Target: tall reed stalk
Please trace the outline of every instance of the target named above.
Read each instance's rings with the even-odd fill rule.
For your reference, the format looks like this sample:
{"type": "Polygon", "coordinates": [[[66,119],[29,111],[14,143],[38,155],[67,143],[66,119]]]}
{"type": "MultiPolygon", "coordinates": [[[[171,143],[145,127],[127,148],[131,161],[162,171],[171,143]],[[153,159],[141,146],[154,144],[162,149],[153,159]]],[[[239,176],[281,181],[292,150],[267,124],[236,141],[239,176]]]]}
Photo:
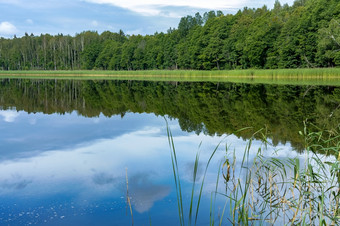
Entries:
{"type": "MultiPolygon", "coordinates": [[[[170,148],[172,164],[174,178],[176,189],[177,198],[179,214],[180,226],[185,225],[183,206],[182,190],[180,182],[180,178],[178,168],[178,163],[176,155],[176,150],[174,144],[173,137],[167,121],[165,118],[167,129],[167,134],[170,148]]],[[[195,158],[193,174],[193,183],[191,192],[191,196],[189,206],[188,225],[192,225],[192,217],[193,217],[195,186],[197,178],[197,174],[199,162],[200,151],[198,151],[195,158]]],[[[197,223],[198,216],[204,184],[208,168],[210,163],[212,159],[219,147],[222,141],[216,146],[216,147],[213,151],[206,165],[197,199],[194,224],[196,225],[197,223]]],[[[200,147],[201,143],[199,146],[200,147]]]]}

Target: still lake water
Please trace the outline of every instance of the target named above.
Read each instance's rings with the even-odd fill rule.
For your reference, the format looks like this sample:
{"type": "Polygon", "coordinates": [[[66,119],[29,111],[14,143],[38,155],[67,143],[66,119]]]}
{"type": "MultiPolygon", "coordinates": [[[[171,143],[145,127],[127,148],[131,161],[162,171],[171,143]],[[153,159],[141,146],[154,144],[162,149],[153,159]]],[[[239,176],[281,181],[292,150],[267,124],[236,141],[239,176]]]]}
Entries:
{"type": "MultiPolygon", "coordinates": [[[[226,145],[236,150],[236,154],[241,160],[248,138],[258,129],[265,127],[280,157],[297,156],[303,149],[303,138],[298,135],[306,119],[321,128],[330,129],[338,125],[340,117],[340,87],[324,86],[303,86],[194,82],[170,82],[74,80],[1,79],[0,87],[0,225],[131,225],[133,220],[135,225],[179,225],[177,200],[165,119],[169,122],[176,148],[185,209],[184,213],[187,214],[192,187],[194,162],[197,151],[201,150],[198,174],[199,182],[202,180],[205,166],[211,154],[219,142],[223,141],[213,158],[206,175],[198,219],[198,225],[209,225],[209,212],[212,192],[215,191],[219,165],[226,155],[226,145]],[[237,133],[234,131],[251,125],[254,128],[237,133]],[[132,218],[127,200],[127,191],[131,198],[132,218]]],[[[226,200],[224,196],[217,196],[214,219],[219,220],[226,200]]],[[[223,193],[225,186],[221,173],[218,191],[223,193]]],[[[255,151],[262,143],[256,140],[253,145],[255,151]]],[[[223,222],[227,224],[228,212],[223,222]]]]}

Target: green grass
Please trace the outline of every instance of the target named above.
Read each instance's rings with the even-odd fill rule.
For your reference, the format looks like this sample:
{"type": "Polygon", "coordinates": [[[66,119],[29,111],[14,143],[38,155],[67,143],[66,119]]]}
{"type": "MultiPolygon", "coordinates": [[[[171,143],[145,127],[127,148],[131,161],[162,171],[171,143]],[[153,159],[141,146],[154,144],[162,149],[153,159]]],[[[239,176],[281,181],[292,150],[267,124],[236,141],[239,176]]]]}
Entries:
{"type": "Polygon", "coordinates": [[[36,75],[68,75],[79,76],[83,75],[85,76],[89,75],[100,76],[143,76],[263,76],[284,76],[301,76],[308,77],[329,76],[333,76],[340,77],[340,68],[306,68],[304,69],[257,69],[235,70],[216,70],[212,71],[194,70],[150,70],[128,71],[120,71],[98,70],[58,70],[54,71],[52,70],[48,71],[40,70],[16,71],[0,71],[0,74],[12,74],[21,75],[25,74],[36,75]]]}
{"type": "Polygon", "coordinates": [[[199,71],[195,70],[156,70],[134,71],[105,71],[99,70],[61,71],[0,71],[0,77],[27,78],[40,78],[47,79],[54,78],[66,79],[113,79],[136,80],[167,81],[201,81],[224,82],[260,83],[290,84],[305,85],[340,85],[340,68],[314,68],[312,69],[278,69],[258,70],[256,69],[240,70],[199,71]]]}

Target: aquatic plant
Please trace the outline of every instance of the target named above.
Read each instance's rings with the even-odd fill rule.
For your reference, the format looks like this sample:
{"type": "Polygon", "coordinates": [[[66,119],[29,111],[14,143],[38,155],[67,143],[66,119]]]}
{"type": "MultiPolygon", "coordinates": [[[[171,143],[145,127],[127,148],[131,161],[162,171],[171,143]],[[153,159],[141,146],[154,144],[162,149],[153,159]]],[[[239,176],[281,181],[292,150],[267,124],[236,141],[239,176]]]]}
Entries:
{"type": "MultiPolygon", "coordinates": [[[[165,119],[167,126],[167,134],[170,148],[172,164],[174,178],[176,189],[178,208],[179,213],[180,225],[185,225],[186,220],[185,220],[184,216],[182,192],[179,173],[178,168],[178,164],[175,147],[172,134],[168,124],[167,120],[165,119]]],[[[191,196],[189,204],[190,206],[189,210],[188,223],[190,226],[192,223],[193,212],[194,206],[194,198],[195,188],[197,177],[197,173],[199,161],[200,152],[197,152],[194,164],[193,177],[193,183],[191,192],[191,196]]],[[[195,226],[198,218],[199,209],[201,201],[202,193],[207,172],[210,163],[212,159],[219,147],[222,141],[216,146],[216,147],[211,154],[209,159],[205,167],[205,168],[197,199],[196,209],[195,216],[195,226]]]]}
{"type": "Polygon", "coordinates": [[[276,223],[291,224],[334,225],[340,223],[340,213],[339,209],[340,195],[340,166],[339,162],[340,158],[339,152],[340,148],[339,137],[339,133],[333,135],[334,131],[312,132],[308,132],[306,126],[304,131],[299,134],[305,137],[305,152],[303,158],[298,156],[294,158],[284,158],[274,157],[280,150],[275,150],[272,157],[265,157],[262,152],[271,146],[263,133],[262,146],[257,151],[257,155],[253,160],[249,159],[249,155],[251,144],[254,138],[250,139],[246,148],[238,174],[236,173],[235,154],[232,155],[234,160],[231,164],[228,156],[224,164],[223,173],[226,184],[226,191],[223,195],[229,199],[230,211],[230,217],[228,217],[228,221],[233,224],[251,225],[255,224],[276,223]]]}
{"type": "MultiPolygon", "coordinates": [[[[210,225],[222,225],[223,221],[235,225],[258,225],[279,223],[293,225],[304,225],[308,224],[317,225],[340,225],[340,132],[340,127],[333,131],[311,132],[306,128],[313,125],[305,125],[305,129],[299,133],[305,139],[305,152],[293,158],[286,158],[278,157],[279,151],[269,141],[264,130],[257,131],[247,143],[241,160],[236,158],[236,152],[241,151],[235,149],[231,151],[230,145],[226,145],[226,157],[217,174],[216,189],[211,194],[210,219],[210,225]],[[219,218],[215,220],[215,202],[217,196],[225,197],[225,204],[219,218]],[[217,191],[221,171],[226,188],[224,192],[217,191]],[[261,146],[255,151],[252,146],[255,139],[261,139],[261,146]],[[274,150],[270,156],[264,154],[269,150],[274,150]],[[250,159],[250,153],[256,151],[255,157],[250,159]],[[224,214],[228,206],[230,213],[224,214]],[[237,161],[240,161],[240,167],[238,167],[237,161]]],[[[172,162],[176,185],[179,214],[181,225],[185,225],[183,210],[183,200],[181,196],[181,189],[175,148],[173,139],[170,129],[168,128],[168,137],[172,155],[172,162]]],[[[188,224],[191,225],[192,209],[196,179],[197,166],[199,159],[199,151],[196,157],[194,167],[194,179],[191,197],[188,224]]],[[[196,224],[202,189],[204,184],[203,178],[197,204],[195,223],[196,224]]],[[[217,149],[220,143],[213,152],[207,164],[206,169],[217,149]]]]}

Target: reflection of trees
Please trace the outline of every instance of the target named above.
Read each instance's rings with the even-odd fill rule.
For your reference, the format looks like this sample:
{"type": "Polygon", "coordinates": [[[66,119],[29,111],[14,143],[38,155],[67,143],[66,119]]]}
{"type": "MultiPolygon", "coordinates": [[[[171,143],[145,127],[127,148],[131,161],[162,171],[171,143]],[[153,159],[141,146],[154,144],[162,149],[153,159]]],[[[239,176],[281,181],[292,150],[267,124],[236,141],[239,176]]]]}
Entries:
{"type": "MultiPolygon", "coordinates": [[[[274,144],[289,142],[296,148],[301,149],[302,138],[297,133],[303,129],[303,121],[307,119],[322,129],[331,129],[336,126],[340,117],[340,88],[327,86],[290,86],[278,85],[219,83],[197,82],[192,83],[186,82],[173,83],[167,82],[123,81],[97,80],[93,81],[67,80],[40,80],[18,79],[2,79],[0,83],[0,104],[4,109],[14,107],[18,110],[23,110],[28,112],[59,113],[71,112],[75,110],[80,114],[87,117],[94,117],[102,113],[106,116],[119,115],[123,117],[126,112],[147,113],[154,113],[158,115],[168,115],[174,118],[178,118],[182,129],[188,131],[203,132],[207,134],[217,134],[232,133],[241,128],[252,126],[254,130],[266,127],[272,136],[274,144]]],[[[244,131],[238,135],[248,139],[254,131],[244,131]]]]}

